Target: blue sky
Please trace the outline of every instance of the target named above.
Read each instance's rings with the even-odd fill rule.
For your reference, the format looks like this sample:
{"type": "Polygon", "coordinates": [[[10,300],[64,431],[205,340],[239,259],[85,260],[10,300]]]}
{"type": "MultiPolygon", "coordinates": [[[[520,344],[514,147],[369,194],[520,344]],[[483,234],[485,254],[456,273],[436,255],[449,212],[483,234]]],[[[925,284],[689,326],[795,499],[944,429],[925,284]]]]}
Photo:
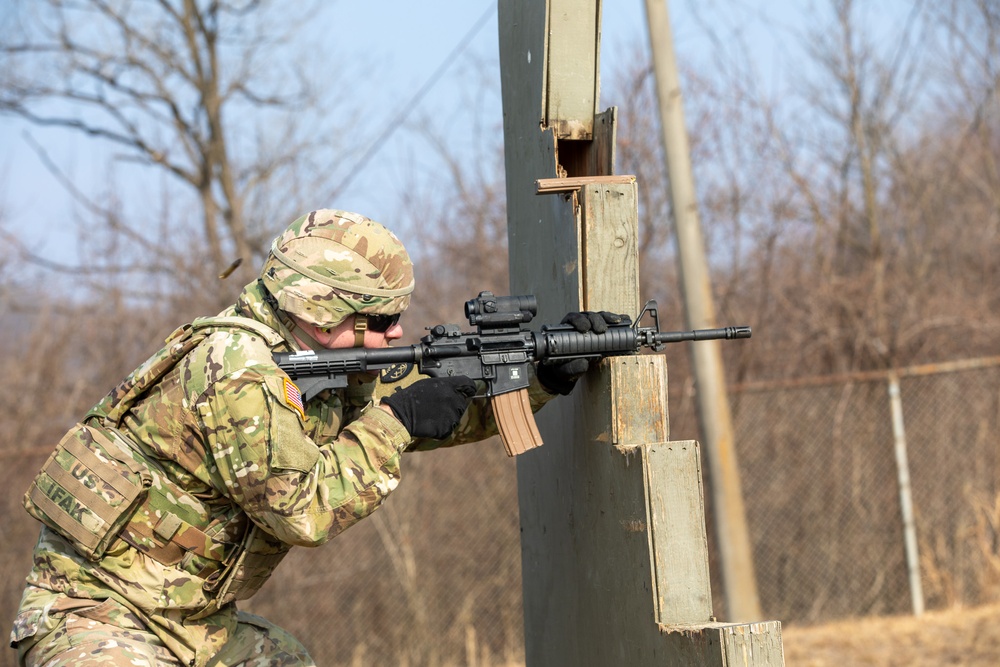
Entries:
{"type": "MultiPolygon", "coordinates": [[[[356,62],[372,68],[378,75],[366,78],[372,84],[359,92],[372,110],[358,135],[375,139],[391,122],[441,65],[450,65],[409,116],[411,120],[421,116],[446,117],[460,107],[470,61],[497,61],[496,0],[441,1],[383,0],[343,0],[330,4],[323,20],[330,21],[331,31],[342,44],[341,53],[360,54],[356,62]],[[464,52],[451,63],[447,57],[486,13],[490,16],[464,52]]],[[[68,196],[47,171],[22,134],[27,129],[64,169],[84,182],[102,172],[90,141],[61,135],[57,143],[45,129],[28,127],[8,117],[0,117],[0,198],[8,228],[27,230],[35,250],[68,260],[75,236],[65,221],[72,211],[68,196]]],[[[785,85],[785,72],[795,56],[790,46],[792,34],[813,3],[808,1],[674,0],[669,4],[679,61],[710,60],[714,46],[706,36],[704,25],[716,25],[725,43],[739,35],[754,49],[764,84],[774,89],[785,85]]],[[[385,192],[386,183],[398,182],[399,162],[414,151],[414,135],[403,128],[392,135],[353,180],[340,201],[316,204],[360,211],[376,219],[390,221],[398,202],[397,193],[385,192]]],[[[608,91],[614,74],[637,40],[646,45],[644,0],[605,0],[602,21],[602,91],[608,91]]],[[[495,105],[480,109],[498,125],[501,118],[498,99],[495,105]]],[[[601,108],[624,103],[602,92],[601,108]]]]}
{"type": "MultiPolygon", "coordinates": [[[[401,0],[339,3],[330,10],[339,25],[379,26],[378,49],[370,55],[377,69],[390,73],[385,85],[368,91],[373,108],[386,110],[381,119],[392,118],[432,72],[445,62],[454,48],[487,11],[491,16],[462,56],[455,61],[411,116],[449,114],[462,105],[463,62],[497,59],[498,41],[495,0],[414,3],[401,0]]],[[[770,38],[775,34],[786,34],[809,2],[784,0],[744,2],[728,0],[674,0],[669,4],[679,58],[711,58],[710,47],[698,22],[718,20],[719,14],[738,6],[737,15],[731,12],[724,21],[738,23],[760,55],[763,75],[773,84],[783,80],[783,40],[770,38]]],[[[623,104],[609,96],[615,73],[623,67],[622,59],[632,55],[635,41],[647,46],[644,0],[604,0],[602,18],[602,89],[600,108],[623,104]]],[[[392,212],[382,209],[393,204],[378,189],[386,180],[383,176],[410,146],[404,132],[399,132],[379,150],[378,155],[352,183],[353,187],[338,205],[382,219],[392,212]]],[[[498,126],[502,117],[498,98],[496,107],[485,109],[498,126]]],[[[367,42],[367,31],[346,38],[367,42]]]]}

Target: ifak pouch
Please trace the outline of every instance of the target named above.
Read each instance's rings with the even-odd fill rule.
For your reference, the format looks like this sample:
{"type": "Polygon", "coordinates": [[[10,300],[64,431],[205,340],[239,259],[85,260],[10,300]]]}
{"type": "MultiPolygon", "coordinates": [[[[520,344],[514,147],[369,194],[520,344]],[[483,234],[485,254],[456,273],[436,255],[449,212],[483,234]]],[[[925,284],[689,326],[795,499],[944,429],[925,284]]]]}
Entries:
{"type": "Polygon", "coordinates": [[[23,504],[29,514],[68,540],[81,555],[92,561],[100,560],[144,499],[152,482],[152,476],[144,465],[135,461],[124,436],[115,429],[81,423],[73,427],[61,440],[25,493],[23,504]]]}

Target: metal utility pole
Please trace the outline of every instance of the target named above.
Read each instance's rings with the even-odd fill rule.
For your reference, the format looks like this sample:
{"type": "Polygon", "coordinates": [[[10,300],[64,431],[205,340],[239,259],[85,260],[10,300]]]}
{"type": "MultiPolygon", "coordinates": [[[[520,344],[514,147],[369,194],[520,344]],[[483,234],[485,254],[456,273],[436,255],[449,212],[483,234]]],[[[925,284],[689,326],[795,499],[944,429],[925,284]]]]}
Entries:
{"type": "MultiPolygon", "coordinates": [[[[698,414],[711,475],[713,505],[722,569],[726,605],[730,620],[743,621],[759,618],[761,614],[735,450],[732,424],[719,343],[715,340],[690,346],[697,392],[698,414]]],[[[667,174],[669,179],[676,227],[681,285],[688,328],[715,328],[715,314],[694,185],[677,68],[666,0],[644,0],[655,74],[667,174]]]]}

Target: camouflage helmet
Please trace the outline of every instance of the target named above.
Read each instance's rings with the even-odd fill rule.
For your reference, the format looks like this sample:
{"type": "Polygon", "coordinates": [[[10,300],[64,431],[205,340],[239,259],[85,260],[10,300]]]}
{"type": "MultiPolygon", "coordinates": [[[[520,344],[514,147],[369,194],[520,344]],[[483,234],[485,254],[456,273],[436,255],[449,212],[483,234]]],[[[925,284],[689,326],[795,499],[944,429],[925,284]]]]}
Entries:
{"type": "Polygon", "coordinates": [[[314,211],[295,220],[273,243],[262,270],[261,279],[281,309],[317,326],[328,327],[337,325],[352,313],[396,315],[407,308],[414,285],[412,261],[400,240],[384,226],[364,216],[344,211],[323,209],[314,211]]]}

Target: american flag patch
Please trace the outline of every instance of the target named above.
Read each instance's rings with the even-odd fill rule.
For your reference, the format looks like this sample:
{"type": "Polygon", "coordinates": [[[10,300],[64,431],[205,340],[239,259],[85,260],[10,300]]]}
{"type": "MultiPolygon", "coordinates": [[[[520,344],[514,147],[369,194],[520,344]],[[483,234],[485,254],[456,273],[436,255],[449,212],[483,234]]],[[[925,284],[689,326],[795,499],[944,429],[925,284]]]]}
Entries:
{"type": "Polygon", "coordinates": [[[304,408],[300,391],[296,385],[292,381],[287,378],[284,378],[284,391],[286,404],[287,404],[297,410],[304,420],[304,408]]]}

